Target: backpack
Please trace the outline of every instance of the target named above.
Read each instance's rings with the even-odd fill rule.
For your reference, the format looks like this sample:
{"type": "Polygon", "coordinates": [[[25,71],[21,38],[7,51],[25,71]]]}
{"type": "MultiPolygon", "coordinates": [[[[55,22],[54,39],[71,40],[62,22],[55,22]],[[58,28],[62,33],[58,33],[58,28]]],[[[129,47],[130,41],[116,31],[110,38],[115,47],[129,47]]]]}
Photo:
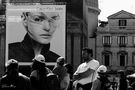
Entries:
{"type": "Polygon", "coordinates": [[[46,78],[47,82],[47,86],[48,90],[60,90],[60,83],[58,78],[57,75],[53,74],[54,73],[50,73],[48,74],[47,75],[47,80],[46,78]]]}

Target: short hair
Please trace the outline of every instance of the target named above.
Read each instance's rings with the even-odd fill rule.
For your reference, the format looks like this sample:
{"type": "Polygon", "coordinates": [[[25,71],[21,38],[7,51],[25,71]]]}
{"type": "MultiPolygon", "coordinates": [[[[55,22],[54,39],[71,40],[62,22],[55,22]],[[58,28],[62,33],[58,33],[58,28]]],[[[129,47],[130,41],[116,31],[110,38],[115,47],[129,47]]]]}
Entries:
{"type": "Polygon", "coordinates": [[[45,65],[47,64],[39,62],[36,60],[34,60],[31,66],[32,70],[36,70],[43,69],[47,66],[45,65]]]}
{"type": "Polygon", "coordinates": [[[85,47],[81,50],[83,51],[87,51],[88,54],[92,54],[90,55],[93,56],[93,50],[87,47],[85,47]]]}

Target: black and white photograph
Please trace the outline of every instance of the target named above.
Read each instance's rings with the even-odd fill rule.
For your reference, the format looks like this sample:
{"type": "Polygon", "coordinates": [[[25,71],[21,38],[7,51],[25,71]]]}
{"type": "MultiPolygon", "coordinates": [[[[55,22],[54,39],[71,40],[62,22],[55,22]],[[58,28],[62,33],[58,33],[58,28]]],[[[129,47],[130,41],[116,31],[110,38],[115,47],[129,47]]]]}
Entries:
{"type": "Polygon", "coordinates": [[[135,0],[0,0],[0,90],[135,90],[135,0]]]}
{"type": "Polygon", "coordinates": [[[56,59],[60,56],[65,57],[65,9],[64,5],[7,5],[6,7],[7,12],[6,13],[6,41],[7,47],[6,52],[7,56],[6,60],[11,59],[15,59],[19,61],[20,62],[32,62],[32,59],[37,55],[41,53],[41,54],[45,55],[46,59],[46,62],[56,62],[56,59]]]}

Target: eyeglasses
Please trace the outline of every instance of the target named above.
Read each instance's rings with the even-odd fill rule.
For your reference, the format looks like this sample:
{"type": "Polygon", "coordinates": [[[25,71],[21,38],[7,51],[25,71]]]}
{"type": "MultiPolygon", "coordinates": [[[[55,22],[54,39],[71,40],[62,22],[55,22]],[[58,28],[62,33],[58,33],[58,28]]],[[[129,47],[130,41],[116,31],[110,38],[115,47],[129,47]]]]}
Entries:
{"type": "Polygon", "coordinates": [[[59,15],[50,17],[45,16],[41,15],[28,15],[27,18],[30,22],[38,24],[43,24],[45,20],[46,21],[47,21],[52,24],[55,24],[56,22],[60,17],[59,15]]]}

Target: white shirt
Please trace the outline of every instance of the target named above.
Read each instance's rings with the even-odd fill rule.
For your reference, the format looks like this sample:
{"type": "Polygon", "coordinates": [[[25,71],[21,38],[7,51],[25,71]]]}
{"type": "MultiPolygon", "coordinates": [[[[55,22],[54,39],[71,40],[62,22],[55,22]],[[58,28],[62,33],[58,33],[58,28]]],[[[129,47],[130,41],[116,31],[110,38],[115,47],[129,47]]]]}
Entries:
{"type": "MultiPolygon", "coordinates": [[[[96,60],[93,59],[87,63],[85,62],[80,65],[79,66],[74,74],[75,75],[79,73],[81,73],[87,71],[88,69],[92,69],[92,70],[96,71],[99,66],[99,62],[96,60]]],[[[95,77],[95,72],[91,74],[87,77],[78,81],[78,83],[79,83],[83,85],[88,83],[93,82],[93,81],[95,77]]]]}

